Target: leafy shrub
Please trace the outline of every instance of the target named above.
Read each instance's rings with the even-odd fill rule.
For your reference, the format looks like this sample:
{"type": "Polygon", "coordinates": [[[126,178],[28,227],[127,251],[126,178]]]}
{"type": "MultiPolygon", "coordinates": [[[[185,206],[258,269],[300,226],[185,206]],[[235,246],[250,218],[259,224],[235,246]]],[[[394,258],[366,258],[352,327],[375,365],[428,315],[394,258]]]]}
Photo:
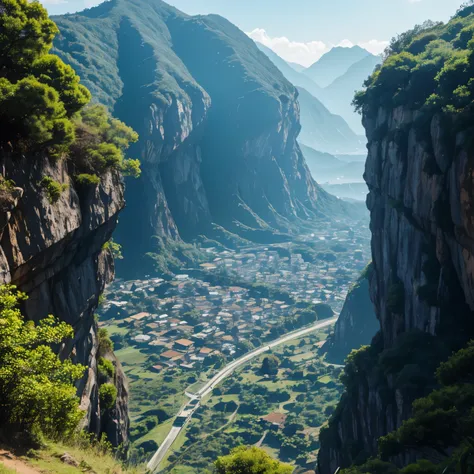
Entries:
{"type": "Polygon", "coordinates": [[[75,177],[76,182],[81,186],[96,186],[100,184],[100,178],[95,174],[81,173],[75,177]]]}
{"type": "Polygon", "coordinates": [[[25,322],[18,308],[19,304],[26,299],[26,295],[17,291],[14,286],[0,286],[0,403],[2,407],[0,414],[0,423],[15,423],[27,430],[37,428],[49,435],[59,435],[73,432],[83,415],[78,408],[78,400],[74,383],[83,375],[85,368],[79,365],[75,365],[69,360],[61,361],[49,346],[60,343],[73,336],[73,329],[65,323],[59,323],[51,316],[42,320],[36,325],[31,321],[25,322]]]}
{"type": "Polygon", "coordinates": [[[375,71],[365,84],[365,89],[357,93],[353,101],[355,109],[373,117],[379,107],[390,109],[399,105],[403,105],[422,112],[418,118],[425,117],[427,124],[436,113],[463,116],[468,124],[472,123],[471,112],[474,96],[474,89],[472,79],[474,71],[474,51],[473,47],[474,23],[473,6],[469,5],[462,9],[447,24],[427,22],[393,39],[386,53],[386,58],[381,68],[375,71]]]}
{"type": "MultiPolygon", "coordinates": [[[[130,143],[138,139],[137,134],[123,123],[110,117],[104,107],[97,106],[85,107],[91,101],[91,94],[80,82],[79,76],[56,55],[48,54],[58,30],[45,9],[39,3],[26,0],[3,0],[0,21],[0,127],[2,131],[0,143],[10,143],[14,150],[22,152],[44,150],[52,157],[57,158],[71,154],[80,171],[89,174],[100,174],[109,169],[117,169],[128,175],[137,177],[141,174],[139,160],[124,160],[124,153],[130,143]]],[[[56,200],[58,189],[51,189],[52,194],[56,200]]]]}
{"type": "Polygon", "coordinates": [[[229,455],[220,457],[215,461],[215,469],[218,474],[291,474],[293,471],[293,467],[273,459],[263,450],[252,446],[250,447],[242,446],[232,450],[229,455]]]}
{"type": "Polygon", "coordinates": [[[54,180],[48,176],[44,176],[41,181],[40,184],[46,192],[50,203],[56,203],[60,198],[62,193],[70,187],[66,184],[62,184],[54,180]]]}
{"type": "Polygon", "coordinates": [[[99,354],[102,356],[113,351],[113,343],[110,338],[108,334],[108,331],[104,328],[100,328],[98,332],[98,338],[99,344],[98,348],[99,350],[99,354]]]}
{"type": "Polygon", "coordinates": [[[103,105],[93,105],[83,108],[75,119],[76,133],[76,141],[70,148],[74,159],[81,169],[88,173],[100,175],[110,169],[125,170],[129,175],[140,176],[139,160],[124,160],[124,154],[130,144],[138,140],[138,135],[129,127],[120,121],[111,117],[103,105]]]}
{"type": "Polygon", "coordinates": [[[122,172],[124,176],[130,176],[136,178],[140,177],[141,173],[140,162],[138,159],[127,159],[123,161],[122,170],[122,172]]]}
{"type": "Polygon", "coordinates": [[[99,398],[101,409],[111,409],[115,406],[117,395],[117,390],[114,385],[109,383],[105,383],[100,386],[99,391],[99,398]]]}
{"type": "Polygon", "coordinates": [[[122,246],[111,239],[112,240],[110,240],[104,244],[102,248],[105,250],[110,250],[114,258],[119,260],[123,259],[122,250],[122,246]]]}
{"type": "Polygon", "coordinates": [[[100,357],[98,363],[98,370],[100,375],[105,378],[109,377],[110,378],[114,378],[115,374],[115,368],[112,362],[107,359],[100,357]]]}
{"type": "Polygon", "coordinates": [[[445,362],[441,364],[437,370],[437,376],[439,381],[444,385],[449,385],[457,383],[463,383],[467,382],[474,383],[474,341],[471,341],[466,348],[460,350],[445,362]]]}

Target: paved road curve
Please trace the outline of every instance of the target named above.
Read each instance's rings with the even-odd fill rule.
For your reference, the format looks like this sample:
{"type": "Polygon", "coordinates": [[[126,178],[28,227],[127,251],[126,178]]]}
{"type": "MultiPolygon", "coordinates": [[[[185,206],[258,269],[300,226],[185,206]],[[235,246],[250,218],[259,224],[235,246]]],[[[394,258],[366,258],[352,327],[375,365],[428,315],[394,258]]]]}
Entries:
{"type": "MultiPolygon", "coordinates": [[[[203,386],[199,391],[194,394],[187,391],[186,395],[192,399],[201,399],[208,395],[216,386],[233,373],[236,369],[262,354],[281,344],[304,336],[310,333],[321,329],[331,325],[337,321],[337,317],[316,323],[315,325],[291,332],[276,340],[250,352],[228,364],[203,386]]],[[[147,465],[148,470],[152,472],[156,471],[175,440],[183,428],[185,423],[181,426],[173,426],[166,438],[147,465]]],[[[197,404],[193,409],[189,409],[188,404],[180,410],[177,416],[181,416],[185,413],[188,414],[186,422],[191,418],[193,413],[197,408],[197,404]]]]}

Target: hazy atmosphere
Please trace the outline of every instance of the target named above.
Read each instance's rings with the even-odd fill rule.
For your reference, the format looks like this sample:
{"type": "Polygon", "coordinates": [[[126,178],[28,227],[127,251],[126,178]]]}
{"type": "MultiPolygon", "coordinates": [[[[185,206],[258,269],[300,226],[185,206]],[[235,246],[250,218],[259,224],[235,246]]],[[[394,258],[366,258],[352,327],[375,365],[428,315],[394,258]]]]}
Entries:
{"type": "Polygon", "coordinates": [[[474,470],[474,157],[474,0],[331,0],[241,0],[45,0],[0,0],[0,425],[0,474],[472,474],[474,470]]]}

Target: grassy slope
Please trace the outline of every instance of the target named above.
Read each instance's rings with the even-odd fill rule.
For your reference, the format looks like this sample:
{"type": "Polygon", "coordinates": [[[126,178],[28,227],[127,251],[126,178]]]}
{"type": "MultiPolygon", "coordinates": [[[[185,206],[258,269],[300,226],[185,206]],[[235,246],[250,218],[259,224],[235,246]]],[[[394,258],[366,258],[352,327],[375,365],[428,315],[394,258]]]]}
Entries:
{"type": "Polygon", "coordinates": [[[131,469],[125,468],[112,454],[101,452],[100,449],[89,446],[88,448],[71,443],[65,444],[58,442],[47,441],[41,448],[34,450],[29,450],[26,455],[11,456],[14,468],[9,468],[0,462],[0,474],[10,474],[16,472],[28,474],[35,472],[65,474],[79,474],[85,472],[94,472],[97,474],[136,474],[145,471],[142,466],[131,469]],[[66,453],[74,460],[77,465],[73,465],[63,462],[60,458],[66,453]]]}

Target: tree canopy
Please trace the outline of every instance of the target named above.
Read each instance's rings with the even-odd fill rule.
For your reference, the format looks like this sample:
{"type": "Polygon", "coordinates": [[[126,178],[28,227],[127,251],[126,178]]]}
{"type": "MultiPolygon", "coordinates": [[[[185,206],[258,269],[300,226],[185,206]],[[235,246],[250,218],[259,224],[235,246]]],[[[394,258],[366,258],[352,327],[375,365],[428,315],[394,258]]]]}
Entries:
{"type": "Polygon", "coordinates": [[[293,470],[292,466],[285,464],[273,459],[263,450],[253,446],[249,447],[245,446],[241,446],[232,450],[229,455],[220,457],[215,461],[215,469],[218,474],[291,474],[293,470]]]}
{"type": "Polygon", "coordinates": [[[44,319],[36,325],[31,321],[25,321],[17,305],[26,299],[26,295],[17,291],[14,286],[0,286],[0,424],[9,423],[18,426],[27,431],[36,428],[50,435],[56,435],[66,433],[74,429],[82,417],[82,413],[78,409],[78,400],[74,384],[84,373],[85,368],[68,360],[61,361],[51,348],[51,344],[58,344],[73,336],[73,328],[66,324],[57,322],[52,315],[44,319]]]}
{"type": "MultiPolygon", "coordinates": [[[[108,169],[119,169],[127,175],[140,176],[139,160],[124,160],[125,153],[130,143],[137,142],[138,136],[131,128],[110,116],[105,108],[100,106],[87,107],[92,97],[87,88],[81,84],[79,76],[57,56],[49,53],[54,38],[59,30],[39,3],[26,0],[0,0],[0,147],[7,145],[11,149],[24,153],[44,150],[51,156],[57,158],[71,153],[81,174],[99,175],[108,169]]],[[[93,184],[93,179],[87,182],[93,184]]]]}
{"type": "Polygon", "coordinates": [[[354,101],[355,108],[373,117],[379,107],[392,108],[401,105],[424,111],[424,115],[429,117],[436,113],[453,114],[461,114],[469,119],[472,115],[474,96],[474,39],[474,6],[470,3],[463,6],[447,24],[428,21],[393,39],[386,51],[386,58],[382,66],[374,72],[365,84],[365,90],[357,92],[354,101]]]}

